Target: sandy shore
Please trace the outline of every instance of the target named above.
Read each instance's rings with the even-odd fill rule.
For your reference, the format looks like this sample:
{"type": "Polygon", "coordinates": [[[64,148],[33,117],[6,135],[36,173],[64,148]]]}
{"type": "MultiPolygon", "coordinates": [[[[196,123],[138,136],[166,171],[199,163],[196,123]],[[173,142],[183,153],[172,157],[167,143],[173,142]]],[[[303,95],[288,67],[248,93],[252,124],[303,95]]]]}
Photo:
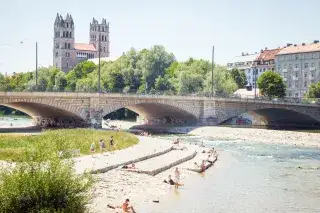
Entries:
{"type": "Polygon", "coordinates": [[[302,147],[320,148],[320,133],[311,133],[303,132],[285,131],[275,130],[243,128],[216,127],[200,127],[190,132],[189,134],[200,136],[208,136],[213,137],[214,140],[231,140],[240,141],[257,142],[264,143],[281,144],[294,145],[302,147]]]}
{"type": "MultiPolygon", "coordinates": [[[[143,211],[146,204],[151,203],[155,200],[160,201],[159,205],[161,205],[162,198],[171,191],[175,190],[173,186],[163,183],[164,179],[168,179],[168,175],[172,175],[172,179],[174,176],[174,171],[175,167],[174,167],[155,176],[151,176],[149,175],[123,171],[119,169],[112,170],[106,173],[94,175],[96,181],[92,193],[93,198],[89,207],[92,211],[97,213],[110,212],[122,212],[119,208],[115,210],[108,208],[107,205],[110,204],[118,207],[127,198],[131,199],[131,203],[135,208],[137,212],[143,211]]],[[[194,161],[200,161],[204,156],[200,153],[193,159],[176,166],[180,168],[181,176],[180,178],[182,183],[191,175],[196,175],[197,173],[183,169],[192,165],[194,161]]],[[[189,145],[182,145],[191,149],[195,149],[199,152],[204,149],[197,146],[189,145]]],[[[163,139],[151,138],[149,140],[163,142],[163,139]]],[[[175,156],[171,155],[172,159],[166,159],[167,162],[174,161],[175,156]]],[[[161,162],[155,162],[155,159],[152,159],[152,164],[156,164],[161,162]]],[[[163,161],[163,158],[159,158],[159,161],[163,161]]]]}

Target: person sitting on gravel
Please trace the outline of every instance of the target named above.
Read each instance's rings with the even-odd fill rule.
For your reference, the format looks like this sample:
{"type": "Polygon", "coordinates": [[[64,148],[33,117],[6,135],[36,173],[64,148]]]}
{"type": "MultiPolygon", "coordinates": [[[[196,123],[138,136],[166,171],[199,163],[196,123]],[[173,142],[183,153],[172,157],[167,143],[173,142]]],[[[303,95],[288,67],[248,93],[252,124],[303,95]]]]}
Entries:
{"type": "Polygon", "coordinates": [[[206,170],[205,160],[203,160],[201,166],[201,168],[202,172],[206,170]]]}
{"type": "Polygon", "coordinates": [[[136,169],[135,165],[133,162],[130,167],[130,165],[126,165],[121,168],[123,169],[136,169]]]}
{"type": "Polygon", "coordinates": [[[133,206],[129,206],[129,204],[130,200],[128,199],[126,199],[124,203],[122,205],[122,209],[124,213],[130,212],[135,213],[135,209],[134,211],[133,206]]]}
{"type": "Polygon", "coordinates": [[[180,141],[179,137],[177,140],[172,143],[179,146],[180,141]]]}

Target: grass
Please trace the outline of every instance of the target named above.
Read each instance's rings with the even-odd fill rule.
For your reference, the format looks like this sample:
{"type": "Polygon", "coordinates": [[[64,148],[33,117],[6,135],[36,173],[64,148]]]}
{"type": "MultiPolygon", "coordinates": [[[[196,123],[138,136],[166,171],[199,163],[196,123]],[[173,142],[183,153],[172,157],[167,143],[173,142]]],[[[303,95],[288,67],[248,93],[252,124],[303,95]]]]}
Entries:
{"type": "Polygon", "coordinates": [[[69,150],[80,149],[81,155],[86,155],[90,154],[90,144],[95,141],[96,148],[99,152],[99,140],[104,138],[106,145],[106,151],[110,151],[108,146],[109,142],[109,139],[111,135],[114,137],[115,145],[115,149],[121,149],[129,147],[138,143],[138,138],[133,135],[129,133],[124,132],[106,131],[87,129],[63,129],[61,130],[49,130],[45,131],[38,135],[27,135],[27,136],[19,134],[0,134],[0,160],[4,160],[19,161],[24,158],[24,156],[28,150],[36,149],[40,145],[41,147],[45,147],[46,152],[51,153],[56,153],[59,151],[69,150]]]}

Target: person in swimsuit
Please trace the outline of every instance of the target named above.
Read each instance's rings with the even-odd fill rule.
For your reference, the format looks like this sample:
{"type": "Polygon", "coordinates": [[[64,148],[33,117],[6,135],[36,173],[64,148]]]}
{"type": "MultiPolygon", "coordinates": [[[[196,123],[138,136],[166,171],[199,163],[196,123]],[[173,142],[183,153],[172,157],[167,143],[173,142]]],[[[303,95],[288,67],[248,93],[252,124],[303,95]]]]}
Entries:
{"type": "Polygon", "coordinates": [[[109,145],[110,145],[110,149],[111,153],[114,153],[113,149],[114,151],[114,140],[112,135],[110,138],[109,145]]]}
{"type": "Polygon", "coordinates": [[[93,141],[92,144],[90,146],[90,151],[92,154],[92,156],[95,152],[95,144],[93,141]]]}
{"type": "Polygon", "coordinates": [[[126,213],[130,212],[135,213],[135,212],[133,208],[133,206],[129,206],[129,201],[130,203],[129,199],[126,199],[124,203],[122,205],[122,209],[124,213],[126,213]]]}
{"type": "Polygon", "coordinates": [[[99,142],[101,154],[102,154],[105,149],[105,143],[103,139],[102,138],[99,142]]]}
{"type": "Polygon", "coordinates": [[[180,172],[178,168],[179,167],[176,167],[175,172],[175,178],[174,183],[175,181],[175,187],[178,188],[180,180],[180,172]]]}

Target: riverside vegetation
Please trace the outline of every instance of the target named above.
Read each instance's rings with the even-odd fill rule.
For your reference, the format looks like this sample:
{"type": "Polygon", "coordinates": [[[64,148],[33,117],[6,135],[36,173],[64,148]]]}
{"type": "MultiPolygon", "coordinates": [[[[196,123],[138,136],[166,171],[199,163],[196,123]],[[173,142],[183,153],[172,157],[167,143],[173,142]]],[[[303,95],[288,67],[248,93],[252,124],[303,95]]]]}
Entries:
{"type": "Polygon", "coordinates": [[[90,190],[94,183],[93,177],[87,173],[79,175],[75,173],[74,166],[74,162],[71,158],[63,159],[58,156],[58,151],[73,149],[80,149],[82,154],[88,154],[90,145],[93,140],[98,148],[98,141],[102,138],[107,140],[112,134],[116,143],[116,149],[122,149],[133,145],[138,142],[138,138],[131,134],[122,132],[110,132],[85,129],[74,129],[70,130],[58,130],[46,131],[39,135],[31,136],[27,136],[12,134],[0,135],[0,155],[2,159],[20,161],[15,163],[15,167],[3,167],[0,171],[0,212],[7,213],[18,213],[22,212],[31,213],[67,213],[71,212],[78,213],[82,213],[89,212],[88,205],[91,199],[90,190]]]}
{"type": "MultiPolygon", "coordinates": [[[[59,130],[48,130],[38,135],[29,135],[25,136],[20,134],[0,134],[0,160],[23,161],[28,149],[33,149],[40,144],[45,147],[46,152],[51,153],[56,153],[60,151],[65,151],[79,149],[81,154],[84,155],[90,154],[89,148],[91,143],[95,142],[97,149],[99,146],[99,140],[103,139],[107,142],[111,135],[113,136],[116,143],[116,149],[123,149],[138,143],[138,139],[133,135],[129,133],[121,132],[117,132],[101,131],[89,129],[63,129],[59,130]]],[[[107,145],[106,150],[110,149],[107,145]]]]}

